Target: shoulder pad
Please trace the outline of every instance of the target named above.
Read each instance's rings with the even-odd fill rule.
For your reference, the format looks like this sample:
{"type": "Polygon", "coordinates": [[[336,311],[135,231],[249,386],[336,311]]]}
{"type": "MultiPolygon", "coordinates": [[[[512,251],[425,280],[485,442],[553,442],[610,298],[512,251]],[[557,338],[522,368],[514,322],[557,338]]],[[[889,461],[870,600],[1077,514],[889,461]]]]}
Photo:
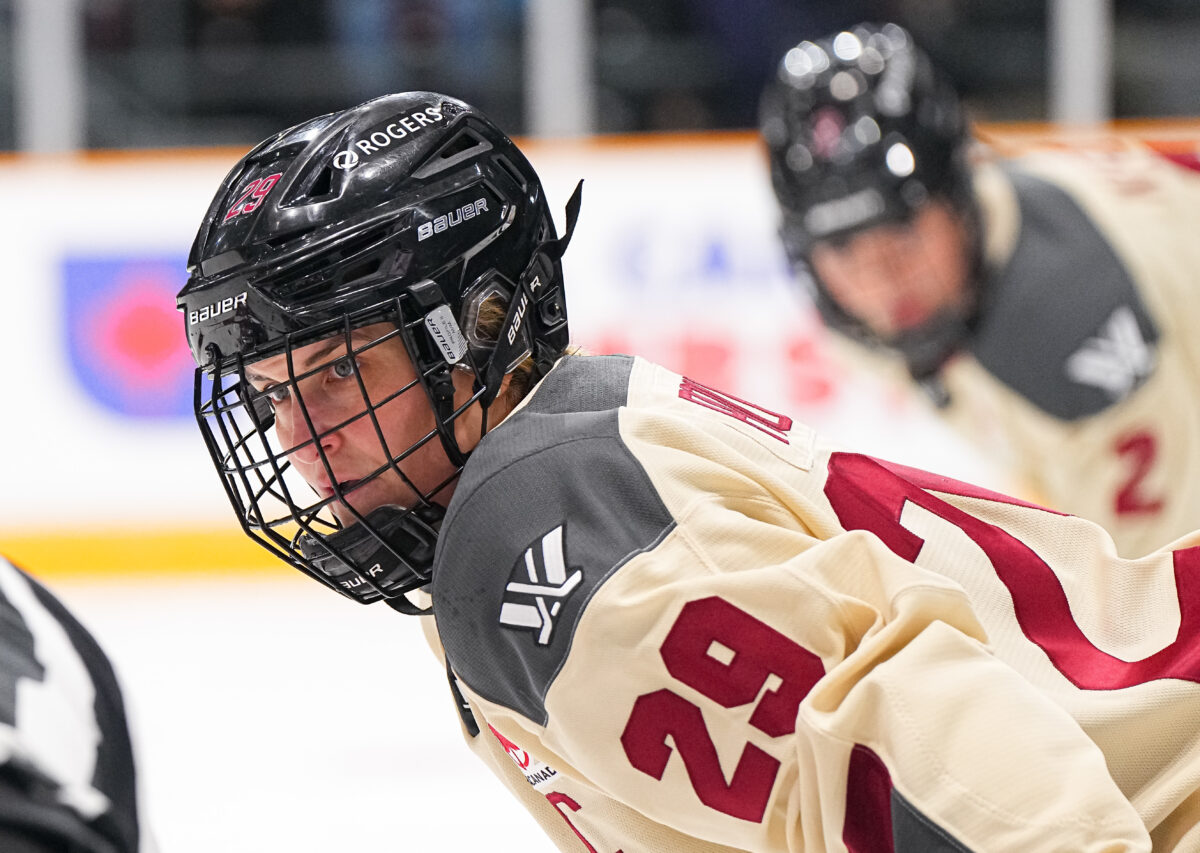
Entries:
{"type": "Polygon", "coordinates": [[[981,319],[968,348],[988,371],[1031,403],[1056,418],[1072,421],[1098,413],[1130,396],[1154,371],[1159,333],[1127,269],[1095,225],[1066,192],[1043,179],[1008,170],[1019,204],[1021,223],[1017,244],[1008,264],[984,283],[981,319]]]}
{"type": "Polygon", "coordinates": [[[443,524],[433,576],[434,613],[440,638],[455,674],[477,694],[546,725],[545,696],[569,654],[577,624],[597,589],[634,555],[652,548],[675,524],[647,475],[619,436],[618,409],[625,402],[631,360],[586,357],[552,370],[527,404],[484,439],[467,464],[443,524]]]}

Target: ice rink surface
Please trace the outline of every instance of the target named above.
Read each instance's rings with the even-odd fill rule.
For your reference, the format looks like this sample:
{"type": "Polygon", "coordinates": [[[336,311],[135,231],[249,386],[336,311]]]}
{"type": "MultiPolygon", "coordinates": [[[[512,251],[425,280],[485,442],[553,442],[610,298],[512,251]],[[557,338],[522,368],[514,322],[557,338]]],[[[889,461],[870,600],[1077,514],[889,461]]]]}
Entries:
{"type": "Polygon", "coordinates": [[[379,605],[366,607],[342,600],[310,580],[281,568],[278,576],[117,580],[50,579],[46,580],[106,647],[122,679],[141,752],[142,776],[147,789],[149,819],[163,853],[382,853],[386,851],[549,851],[554,849],[535,822],[464,744],[443,671],[425,643],[417,621],[379,605]]]}

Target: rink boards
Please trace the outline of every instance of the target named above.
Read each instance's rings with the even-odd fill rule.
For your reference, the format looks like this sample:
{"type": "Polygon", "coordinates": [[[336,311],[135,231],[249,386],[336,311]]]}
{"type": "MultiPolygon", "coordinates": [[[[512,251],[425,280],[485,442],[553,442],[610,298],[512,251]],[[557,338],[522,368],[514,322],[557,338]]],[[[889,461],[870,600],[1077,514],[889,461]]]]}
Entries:
{"type": "MultiPolygon", "coordinates": [[[[8,369],[5,386],[6,495],[0,514],[0,550],[48,575],[274,570],[274,558],[239,532],[191,417],[192,371],[173,297],[186,279],[186,252],[212,192],[242,150],[147,152],[0,160],[0,182],[9,201],[0,207],[0,228],[8,240],[5,328],[0,350],[8,369]]],[[[1003,487],[1002,475],[937,423],[917,401],[840,367],[818,321],[791,284],[775,233],[776,220],[762,152],[753,134],[624,137],[575,142],[538,142],[527,146],[557,213],[580,178],[586,183],[580,224],[565,260],[573,339],[594,352],[638,352],[689,376],[805,421],[854,447],[945,473],[1003,487]]],[[[979,136],[1004,151],[1051,144],[1081,148],[1100,154],[1115,145],[1145,144],[1181,162],[1194,163],[1200,144],[1200,121],[1124,123],[1115,129],[1062,129],[1036,125],[982,126],[979,136]]]]}

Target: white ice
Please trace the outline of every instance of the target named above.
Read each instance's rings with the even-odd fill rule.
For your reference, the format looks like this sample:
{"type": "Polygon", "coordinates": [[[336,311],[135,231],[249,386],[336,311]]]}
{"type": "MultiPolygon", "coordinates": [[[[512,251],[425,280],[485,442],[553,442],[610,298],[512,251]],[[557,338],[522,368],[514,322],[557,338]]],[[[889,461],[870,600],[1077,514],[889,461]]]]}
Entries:
{"type": "Polygon", "coordinates": [[[86,581],[50,578],[46,580],[106,647],[123,681],[139,739],[149,818],[163,853],[372,853],[449,850],[535,853],[554,849],[535,822],[465,746],[445,678],[414,621],[380,605],[364,607],[342,600],[308,579],[281,573],[281,577],[86,581]]]}

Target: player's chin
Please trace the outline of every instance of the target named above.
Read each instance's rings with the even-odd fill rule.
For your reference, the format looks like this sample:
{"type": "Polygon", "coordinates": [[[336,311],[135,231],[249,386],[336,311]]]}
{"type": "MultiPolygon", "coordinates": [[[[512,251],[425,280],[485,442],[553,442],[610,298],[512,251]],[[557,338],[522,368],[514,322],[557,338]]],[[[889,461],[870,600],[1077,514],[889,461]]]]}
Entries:
{"type": "Polygon", "coordinates": [[[377,481],[364,484],[345,493],[343,500],[333,502],[330,506],[333,515],[342,526],[347,527],[356,523],[380,507],[389,505],[403,509],[408,507],[409,501],[400,499],[377,481]]]}
{"type": "Polygon", "coordinates": [[[898,307],[889,318],[888,323],[894,334],[904,334],[920,328],[930,321],[934,311],[924,305],[910,303],[898,307]]]}
{"type": "Polygon", "coordinates": [[[378,503],[372,503],[350,502],[349,506],[340,502],[331,506],[335,519],[344,527],[349,527],[368,517],[373,511],[384,504],[378,503]]]}

